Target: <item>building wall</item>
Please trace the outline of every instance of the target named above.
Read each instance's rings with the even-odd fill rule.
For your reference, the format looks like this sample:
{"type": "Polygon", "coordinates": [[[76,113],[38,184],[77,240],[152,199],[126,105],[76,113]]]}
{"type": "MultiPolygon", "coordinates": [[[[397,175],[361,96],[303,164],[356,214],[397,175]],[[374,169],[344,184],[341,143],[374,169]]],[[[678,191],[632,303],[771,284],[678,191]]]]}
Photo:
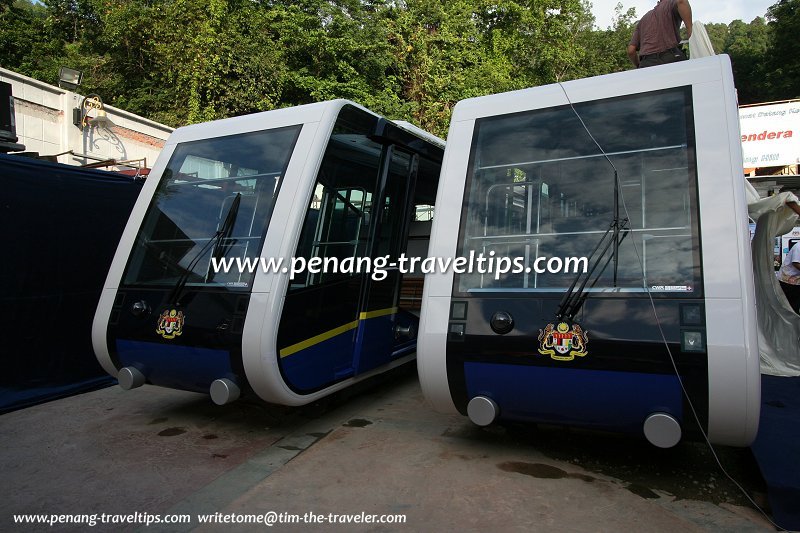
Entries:
{"type": "Polygon", "coordinates": [[[18,143],[26,146],[26,152],[36,152],[41,156],[57,156],[58,162],[73,165],[81,165],[112,159],[118,162],[129,162],[129,166],[118,164],[109,168],[121,169],[133,167],[148,168],[152,166],[173,128],[108,105],[103,105],[111,123],[88,126],[82,130],[73,123],[73,109],[80,108],[85,96],[18,74],[0,67],[0,80],[11,84],[15,103],[15,114],[18,143]]]}

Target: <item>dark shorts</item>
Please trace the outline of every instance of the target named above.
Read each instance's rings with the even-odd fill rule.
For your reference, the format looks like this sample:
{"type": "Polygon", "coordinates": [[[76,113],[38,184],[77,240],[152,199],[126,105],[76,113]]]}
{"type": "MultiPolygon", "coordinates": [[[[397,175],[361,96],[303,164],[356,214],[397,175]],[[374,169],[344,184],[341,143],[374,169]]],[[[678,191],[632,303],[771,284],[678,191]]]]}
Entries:
{"type": "Polygon", "coordinates": [[[639,57],[639,68],[641,68],[665,64],[686,60],[687,58],[682,49],[678,48],[675,48],[658,53],[644,55],[639,57]]]}

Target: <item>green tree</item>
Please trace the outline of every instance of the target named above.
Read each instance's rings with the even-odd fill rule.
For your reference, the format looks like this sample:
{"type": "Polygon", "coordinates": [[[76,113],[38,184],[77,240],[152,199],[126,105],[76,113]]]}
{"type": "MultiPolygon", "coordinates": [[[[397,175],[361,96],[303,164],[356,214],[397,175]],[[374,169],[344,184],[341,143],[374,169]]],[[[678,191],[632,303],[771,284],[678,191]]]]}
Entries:
{"type": "Polygon", "coordinates": [[[774,100],[790,99],[800,97],[800,81],[797,74],[800,70],[800,42],[797,36],[797,29],[800,22],[800,0],[781,0],[769,8],[767,16],[771,34],[766,54],[767,72],[765,79],[769,99],[774,100]]]}
{"type": "Polygon", "coordinates": [[[716,53],[721,53],[724,51],[727,41],[729,32],[728,25],[723,23],[706,23],[705,28],[711,42],[713,48],[716,53]]]}
{"type": "Polygon", "coordinates": [[[764,72],[764,62],[768,44],[768,29],[763,19],[758,17],[748,24],[736,19],[728,25],[728,35],[724,49],[724,52],[730,55],[740,103],[752,103],[763,101],[765,96],[763,80],[764,72]]]}
{"type": "Polygon", "coordinates": [[[99,20],[93,4],[90,0],[43,0],[42,4],[46,5],[48,15],[47,20],[52,36],[66,42],[75,42],[90,38],[98,32],[99,20]]]}
{"type": "Polygon", "coordinates": [[[617,3],[615,10],[615,14],[611,27],[605,30],[593,30],[584,31],[581,40],[584,50],[583,57],[572,66],[573,78],[593,76],[626,70],[633,67],[627,55],[626,50],[636,23],[636,13],[634,8],[623,11],[622,4],[617,3]]]}
{"type": "Polygon", "coordinates": [[[54,84],[57,80],[58,60],[63,54],[64,42],[53,37],[48,22],[48,7],[25,0],[0,0],[0,63],[3,67],[54,84]]]}
{"type": "Polygon", "coordinates": [[[107,102],[170,125],[180,125],[272,108],[278,105],[283,76],[280,55],[269,31],[265,30],[265,13],[257,4],[243,0],[211,0],[200,2],[181,0],[93,0],[97,29],[93,34],[84,36],[80,44],[82,55],[73,62],[85,70],[83,92],[99,92],[107,102]]]}
{"type": "MultiPolygon", "coordinates": [[[[178,125],[334,98],[348,98],[393,118],[407,119],[442,136],[446,133],[453,105],[467,98],[631,68],[624,52],[635,22],[635,11],[617,6],[612,27],[596,30],[587,0],[291,0],[45,0],[0,0],[0,65],[50,83],[56,83],[58,68],[63,65],[84,70],[83,93],[98,92],[106,102],[167,124],[178,125]]],[[[792,31],[797,24],[797,0],[782,0],[771,8],[768,25],[762,20],[706,25],[715,48],[731,55],[742,102],[797,96],[797,43],[792,31]]]]}
{"type": "Polygon", "coordinates": [[[337,98],[348,98],[369,107],[383,109],[389,106],[387,71],[391,66],[391,55],[385,27],[381,19],[382,3],[353,0],[305,0],[286,3],[275,3],[263,8],[267,30],[273,34],[285,67],[281,105],[293,105],[337,98]]]}
{"type": "Polygon", "coordinates": [[[283,76],[279,53],[269,32],[264,29],[265,22],[263,14],[257,5],[246,0],[207,0],[201,3],[190,0],[174,0],[156,5],[154,17],[158,24],[156,32],[148,44],[152,49],[154,74],[153,81],[168,98],[158,98],[156,116],[176,124],[193,123],[273,108],[278,104],[283,76]]]}
{"type": "Polygon", "coordinates": [[[588,10],[588,5],[580,0],[503,0],[496,2],[483,2],[483,18],[493,44],[493,51],[513,64],[511,75],[518,86],[528,87],[573,77],[570,73],[571,67],[582,60],[585,54],[582,39],[592,27],[593,19],[588,10]]]}
{"type": "Polygon", "coordinates": [[[525,80],[515,79],[513,73],[517,69],[513,59],[504,54],[510,48],[509,35],[487,22],[488,14],[486,6],[463,0],[444,3],[431,0],[408,0],[388,7],[385,16],[389,41],[393,47],[393,65],[387,77],[392,83],[402,107],[399,115],[443,137],[447,129],[453,107],[459,100],[508,90],[525,86],[525,80]]]}

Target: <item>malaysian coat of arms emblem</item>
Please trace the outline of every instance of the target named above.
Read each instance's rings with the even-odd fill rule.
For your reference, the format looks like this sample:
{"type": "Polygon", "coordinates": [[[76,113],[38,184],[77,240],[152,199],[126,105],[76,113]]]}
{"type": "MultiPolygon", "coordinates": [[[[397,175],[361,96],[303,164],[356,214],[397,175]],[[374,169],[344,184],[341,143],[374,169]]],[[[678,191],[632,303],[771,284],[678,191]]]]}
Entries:
{"type": "Polygon", "coordinates": [[[164,310],[159,317],[156,332],[164,338],[167,339],[172,339],[182,334],[185,318],[183,312],[173,309],[169,310],[164,310]]]}
{"type": "Polygon", "coordinates": [[[552,324],[548,324],[543,331],[541,329],[538,337],[539,343],[539,347],[538,352],[543,355],[549,355],[552,359],[560,361],[572,361],[576,356],[583,357],[587,355],[588,335],[578,324],[573,324],[571,328],[566,322],[561,322],[556,325],[552,324]]]}

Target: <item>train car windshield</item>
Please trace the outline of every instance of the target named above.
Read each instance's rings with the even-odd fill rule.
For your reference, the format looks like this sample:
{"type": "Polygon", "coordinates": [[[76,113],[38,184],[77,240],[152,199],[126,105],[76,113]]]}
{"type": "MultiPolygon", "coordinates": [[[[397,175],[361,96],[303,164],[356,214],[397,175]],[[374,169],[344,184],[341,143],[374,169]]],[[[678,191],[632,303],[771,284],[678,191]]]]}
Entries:
{"type": "Polygon", "coordinates": [[[172,285],[179,282],[192,286],[210,285],[244,289],[249,288],[253,275],[239,268],[234,261],[257,257],[261,249],[279,187],[301,127],[301,125],[201,140],[179,144],[172,155],[146,215],[123,279],[125,285],[172,285]],[[234,260],[228,272],[212,268],[212,257],[219,264],[234,260]]]}
{"type": "Polygon", "coordinates": [[[484,118],[476,121],[463,211],[459,255],[465,257],[471,253],[516,258],[526,267],[500,276],[475,271],[457,276],[455,290],[460,293],[479,292],[549,291],[562,292],[575,279],[574,270],[582,268],[581,257],[588,257],[615,218],[615,170],[586,131],[588,129],[618,170],[619,190],[617,197],[620,219],[627,217],[629,231],[619,248],[617,270],[610,265],[590,290],[602,292],[658,292],[700,296],[701,285],[694,130],[691,87],[679,88],[581,103],[573,110],[570,105],[484,118]]]}

